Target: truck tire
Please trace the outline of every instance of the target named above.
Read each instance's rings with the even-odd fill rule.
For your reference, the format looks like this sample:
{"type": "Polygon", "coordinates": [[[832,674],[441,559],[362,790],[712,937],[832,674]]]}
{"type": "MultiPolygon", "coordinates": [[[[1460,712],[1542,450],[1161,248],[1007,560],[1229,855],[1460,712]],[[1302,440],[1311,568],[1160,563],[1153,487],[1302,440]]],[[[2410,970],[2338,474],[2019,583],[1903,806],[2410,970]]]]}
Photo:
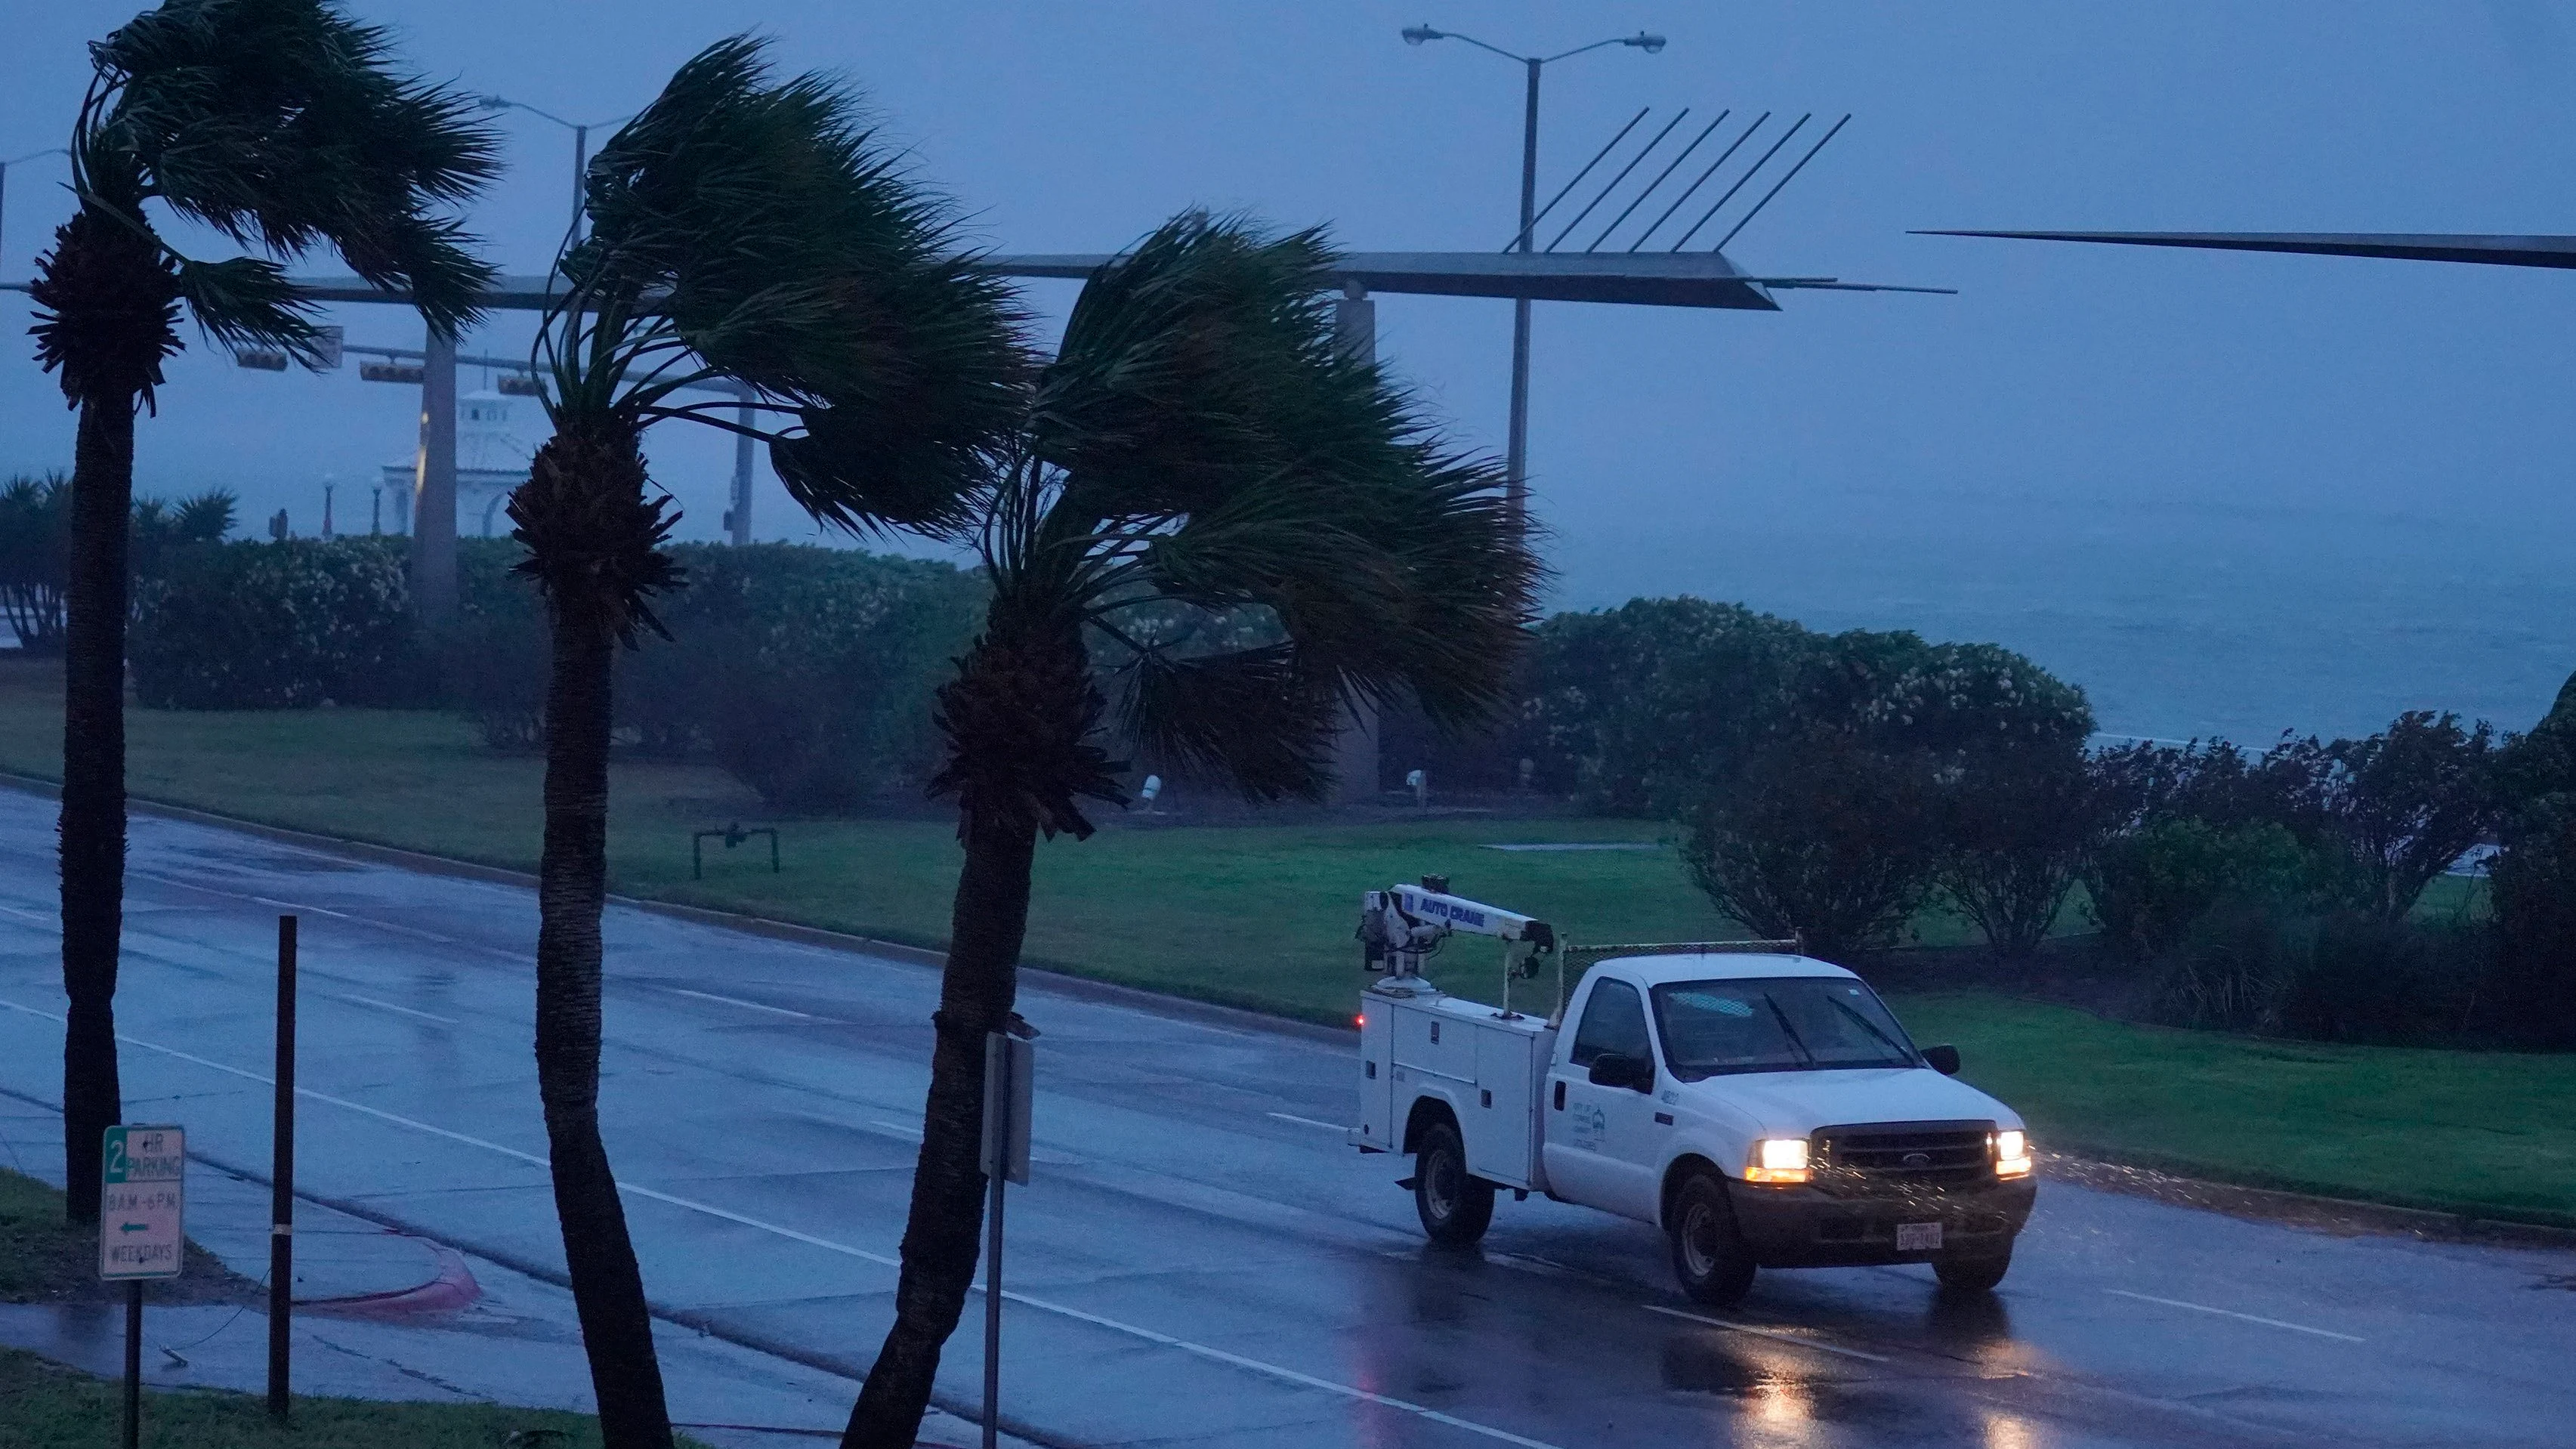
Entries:
{"type": "Polygon", "coordinates": [[[1496,1188],[1469,1174],[1462,1138],[1454,1124],[1444,1119],[1427,1126],[1420,1137],[1414,1179],[1417,1212],[1426,1234],[1434,1243],[1455,1247],[1474,1246],[1486,1232],[1493,1214],[1496,1188]]]}
{"type": "Polygon", "coordinates": [[[1749,1248],[1738,1231],[1723,1180],[1705,1171],[1692,1174],[1675,1192],[1668,1222],[1672,1264],[1677,1279],[1689,1298],[1706,1306],[1729,1307],[1742,1300],[1756,1276],[1756,1266],[1749,1248]]]}
{"type": "Polygon", "coordinates": [[[2006,1277],[2011,1261],[2011,1252],[2008,1244],[2002,1253],[1989,1256],[1940,1258],[1934,1262],[1936,1276],[1943,1290],[1958,1292],[1984,1292],[1994,1288],[2006,1277]]]}

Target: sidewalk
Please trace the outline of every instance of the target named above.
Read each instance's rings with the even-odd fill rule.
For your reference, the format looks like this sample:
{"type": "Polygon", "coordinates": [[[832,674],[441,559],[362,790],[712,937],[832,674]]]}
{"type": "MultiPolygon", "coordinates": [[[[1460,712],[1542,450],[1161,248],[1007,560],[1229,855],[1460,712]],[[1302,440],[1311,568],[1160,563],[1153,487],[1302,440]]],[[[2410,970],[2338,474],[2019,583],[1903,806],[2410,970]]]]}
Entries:
{"type": "MultiPolygon", "coordinates": [[[[309,1201],[295,1209],[296,1276],[292,1384],[298,1394],[393,1400],[490,1402],[591,1412],[594,1406],[570,1293],[549,1283],[309,1201]]],[[[672,1416],[695,1437],[727,1449],[805,1449],[837,1439],[858,1389],[856,1382],[657,1320],[656,1339],[672,1416]]],[[[152,1306],[146,1288],[144,1378],[154,1388],[211,1387],[258,1393],[265,1390],[267,1319],[260,1307],[152,1306]]],[[[268,1267],[269,1188],[192,1159],[187,1184],[188,1234],[245,1278],[265,1282],[268,1267]]],[[[122,1373],[123,1310],[90,1302],[71,1305],[0,1305],[0,1342],[109,1378],[122,1373]]],[[[59,1114],[13,1097],[0,1097],[0,1164],[60,1187],[64,1180],[59,1114]]],[[[978,1426],[934,1410],[923,1424],[922,1443],[964,1446],[978,1443],[978,1426]]]]}

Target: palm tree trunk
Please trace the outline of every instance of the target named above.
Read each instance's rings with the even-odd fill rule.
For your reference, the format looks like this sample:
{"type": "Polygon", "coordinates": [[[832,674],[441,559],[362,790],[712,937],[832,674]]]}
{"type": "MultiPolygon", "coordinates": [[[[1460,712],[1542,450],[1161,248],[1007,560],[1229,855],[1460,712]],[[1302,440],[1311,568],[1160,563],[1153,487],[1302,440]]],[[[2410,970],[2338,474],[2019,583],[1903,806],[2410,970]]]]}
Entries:
{"type": "Polygon", "coordinates": [[[603,945],[613,637],[584,599],[553,602],[553,655],[546,716],[547,741],[535,1024],[535,1049],[554,1191],[572,1289],[594,1386],[605,1449],[671,1449],[671,1430],[640,1271],[598,1124],[598,1094],[602,1040],[603,945]]]}
{"type": "Polygon", "coordinates": [[[63,1101],[68,1217],[75,1223],[98,1220],[103,1131],[120,1120],[122,1109],[113,1003],[118,977],[126,823],[123,693],[127,598],[128,529],[134,452],[135,398],[133,394],[83,397],[77,426],[67,596],[63,786],[59,822],[62,967],[67,998],[63,1101]]]}
{"type": "Polygon", "coordinates": [[[980,818],[970,811],[964,829],[965,858],[953,904],[951,951],[945,966],[923,1130],[901,1255],[895,1322],[881,1347],[842,1438],[843,1449],[911,1449],[929,1402],[944,1343],[958,1323],[979,1257],[985,1177],[979,1169],[985,1037],[1009,1020],[1016,997],[1016,965],[1025,934],[1036,831],[1026,820],[980,818]]]}

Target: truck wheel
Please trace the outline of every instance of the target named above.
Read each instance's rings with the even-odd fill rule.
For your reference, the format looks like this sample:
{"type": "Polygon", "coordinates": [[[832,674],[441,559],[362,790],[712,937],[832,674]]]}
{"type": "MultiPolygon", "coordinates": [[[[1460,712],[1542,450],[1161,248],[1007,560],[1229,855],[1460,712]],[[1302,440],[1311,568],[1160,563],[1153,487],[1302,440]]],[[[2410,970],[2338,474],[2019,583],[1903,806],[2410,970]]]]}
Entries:
{"type": "Polygon", "coordinates": [[[1944,1258],[1935,1261],[1934,1266],[1937,1279],[1943,1289],[1960,1292],[1983,1292],[1995,1288],[2006,1276],[2012,1260],[2008,1245],[2001,1254],[1990,1256],[1944,1258]]]}
{"type": "Polygon", "coordinates": [[[1671,1257],[1676,1276],[1688,1296],[1701,1304],[1718,1307],[1733,1306],[1748,1292],[1756,1273],[1756,1264],[1737,1228],[1723,1182],[1703,1171],[1687,1178],[1675,1194],[1669,1222],[1671,1257]]]}
{"type": "Polygon", "coordinates": [[[1495,1186],[1469,1175],[1463,1142],[1455,1125],[1443,1120],[1425,1128],[1418,1151],[1414,1184],[1418,1216],[1430,1240],[1446,1246],[1462,1247],[1476,1245],[1488,1228],[1494,1210],[1495,1186]]]}

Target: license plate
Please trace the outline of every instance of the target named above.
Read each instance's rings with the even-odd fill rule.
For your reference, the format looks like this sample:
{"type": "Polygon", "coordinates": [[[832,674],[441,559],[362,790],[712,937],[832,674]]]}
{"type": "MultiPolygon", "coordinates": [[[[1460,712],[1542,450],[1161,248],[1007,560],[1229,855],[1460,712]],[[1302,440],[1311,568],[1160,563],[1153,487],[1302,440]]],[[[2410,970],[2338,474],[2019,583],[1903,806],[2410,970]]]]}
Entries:
{"type": "Polygon", "coordinates": [[[1937,1251],[1941,1249],[1943,1240],[1943,1225],[1938,1222],[1924,1223],[1901,1223],[1896,1226],[1896,1247],[1899,1252],[1937,1251]]]}

